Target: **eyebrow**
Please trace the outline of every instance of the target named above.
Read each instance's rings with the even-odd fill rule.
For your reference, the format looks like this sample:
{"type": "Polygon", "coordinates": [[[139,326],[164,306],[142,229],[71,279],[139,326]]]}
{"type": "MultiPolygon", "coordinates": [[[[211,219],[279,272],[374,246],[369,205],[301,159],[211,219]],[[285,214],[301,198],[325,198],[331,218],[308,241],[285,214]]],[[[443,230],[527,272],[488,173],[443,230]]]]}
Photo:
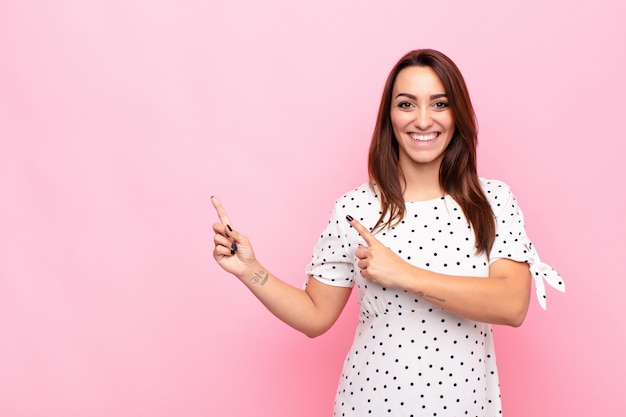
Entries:
{"type": "MultiPolygon", "coordinates": [[[[409,98],[413,100],[417,100],[417,98],[415,95],[408,93],[399,93],[395,98],[401,97],[401,96],[409,98]]],[[[438,93],[440,94],[435,94],[430,96],[430,98],[431,100],[440,98],[448,96],[444,93],[438,93]]]]}

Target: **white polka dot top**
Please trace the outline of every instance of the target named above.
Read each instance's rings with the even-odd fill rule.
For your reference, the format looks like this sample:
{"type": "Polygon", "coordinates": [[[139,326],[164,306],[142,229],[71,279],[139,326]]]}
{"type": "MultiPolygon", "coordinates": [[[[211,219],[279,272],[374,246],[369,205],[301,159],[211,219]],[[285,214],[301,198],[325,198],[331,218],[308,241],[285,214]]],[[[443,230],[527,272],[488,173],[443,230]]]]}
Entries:
{"type": "MultiPolygon", "coordinates": [[[[360,277],[355,250],[363,240],[345,220],[349,214],[371,229],[380,215],[380,205],[376,194],[366,183],[338,199],[331,213],[329,222],[316,245],[311,264],[306,267],[307,274],[324,283],[336,286],[357,286],[360,313],[353,344],[346,357],[335,400],[334,416],[501,416],[500,393],[491,326],[454,315],[404,290],[385,288],[360,277]]],[[[536,252],[525,233],[523,217],[508,186],[498,181],[481,179],[482,185],[496,217],[497,226],[496,237],[489,259],[485,254],[476,255],[474,234],[458,204],[449,196],[422,202],[407,202],[405,218],[396,227],[377,232],[375,237],[412,265],[445,274],[488,277],[489,263],[504,258],[530,263],[540,301],[545,308],[544,280],[559,290],[564,290],[563,282],[554,269],[540,262],[536,252]]]]}

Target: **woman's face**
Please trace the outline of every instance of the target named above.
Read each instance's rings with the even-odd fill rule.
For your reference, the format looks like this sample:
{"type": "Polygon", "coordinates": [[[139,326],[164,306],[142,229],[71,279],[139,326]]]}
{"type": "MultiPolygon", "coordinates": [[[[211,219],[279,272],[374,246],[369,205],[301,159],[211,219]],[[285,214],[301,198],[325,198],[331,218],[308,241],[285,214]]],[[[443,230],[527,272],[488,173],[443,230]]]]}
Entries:
{"type": "Polygon", "coordinates": [[[392,94],[390,116],[394,134],[399,144],[399,160],[401,168],[405,171],[412,168],[424,168],[431,167],[438,170],[445,150],[450,142],[455,130],[454,115],[450,108],[444,87],[440,79],[431,67],[410,66],[400,71],[396,78],[392,94]]]}

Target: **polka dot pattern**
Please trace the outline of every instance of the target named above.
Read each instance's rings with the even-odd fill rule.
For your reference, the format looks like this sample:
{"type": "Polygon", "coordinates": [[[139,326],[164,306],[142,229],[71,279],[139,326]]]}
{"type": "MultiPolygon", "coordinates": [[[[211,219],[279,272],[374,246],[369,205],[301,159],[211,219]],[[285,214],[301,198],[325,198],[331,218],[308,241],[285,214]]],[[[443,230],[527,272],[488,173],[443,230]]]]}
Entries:
{"type": "MultiPolygon", "coordinates": [[[[366,226],[373,226],[380,215],[380,206],[376,194],[366,183],[337,200],[328,223],[315,248],[311,264],[307,266],[306,272],[326,284],[338,286],[356,286],[360,312],[353,344],[346,357],[335,400],[334,416],[501,416],[501,407],[499,385],[491,326],[456,316],[406,291],[382,287],[361,277],[355,255],[356,247],[365,243],[344,218],[350,214],[366,226]]],[[[405,218],[396,227],[377,232],[376,237],[405,260],[419,267],[446,274],[488,277],[489,263],[497,259],[506,258],[529,262],[531,258],[528,249],[529,243],[524,231],[523,218],[507,185],[498,181],[480,179],[497,219],[497,236],[489,259],[484,254],[476,256],[474,234],[458,204],[449,196],[429,201],[408,203],[405,218]]]]}

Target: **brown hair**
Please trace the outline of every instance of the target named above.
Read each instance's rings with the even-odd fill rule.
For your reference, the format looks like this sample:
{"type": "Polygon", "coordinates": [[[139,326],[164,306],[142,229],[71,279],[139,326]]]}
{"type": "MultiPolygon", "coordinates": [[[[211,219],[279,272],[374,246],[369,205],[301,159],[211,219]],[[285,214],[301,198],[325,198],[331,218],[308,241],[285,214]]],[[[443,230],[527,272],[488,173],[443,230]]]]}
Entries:
{"type": "Polygon", "coordinates": [[[430,49],[422,49],[408,52],[393,68],[387,79],[383,93],[369,151],[368,167],[371,187],[377,186],[381,202],[381,216],[373,229],[395,226],[403,219],[406,211],[402,187],[399,176],[399,146],[393,132],[390,116],[393,88],[398,74],[405,68],[412,66],[431,67],[439,77],[444,87],[455,122],[455,132],[444,154],[439,173],[439,181],[442,189],[452,197],[460,206],[474,231],[478,253],[484,252],[488,255],[495,238],[495,218],[490,205],[482,190],[476,168],[477,125],[476,118],[465,82],[457,66],[446,56],[440,52],[430,49]],[[389,220],[384,221],[389,213],[389,220]]]}

